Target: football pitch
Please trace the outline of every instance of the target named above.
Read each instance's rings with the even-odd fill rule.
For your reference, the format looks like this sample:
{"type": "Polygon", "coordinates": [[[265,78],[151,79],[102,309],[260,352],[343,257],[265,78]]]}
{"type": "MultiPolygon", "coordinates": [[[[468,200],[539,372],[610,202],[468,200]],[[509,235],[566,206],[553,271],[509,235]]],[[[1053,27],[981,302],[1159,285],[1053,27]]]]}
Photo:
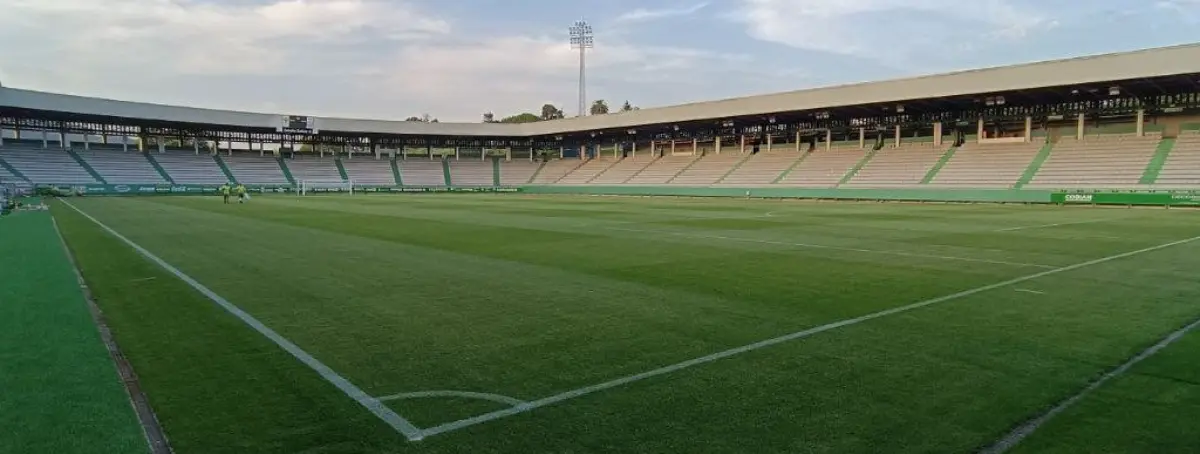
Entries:
{"type": "Polygon", "coordinates": [[[245,205],[226,205],[211,197],[78,198],[53,203],[53,214],[120,347],[128,357],[176,453],[536,453],[1079,452],[1190,452],[1200,445],[1200,332],[1192,332],[1200,315],[1200,211],[1078,207],[500,195],[263,196],[245,205]]]}

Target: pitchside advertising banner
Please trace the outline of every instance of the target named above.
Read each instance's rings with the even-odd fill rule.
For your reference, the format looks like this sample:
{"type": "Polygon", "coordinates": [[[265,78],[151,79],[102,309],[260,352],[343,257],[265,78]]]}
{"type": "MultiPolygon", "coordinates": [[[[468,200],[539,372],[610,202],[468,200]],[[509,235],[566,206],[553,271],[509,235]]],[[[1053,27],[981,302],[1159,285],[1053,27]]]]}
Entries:
{"type": "MultiPolygon", "coordinates": [[[[38,185],[38,189],[55,189],[59,191],[89,195],[217,195],[220,185],[131,185],[91,184],[89,185],[38,185]]],[[[424,193],[447,192],[461,193],[478,192],[519,192],[521,188],[511,187],[452,188],[442,187],[402,187],[380,186],[356,186],[353,191],[364,193],[424,193]]],[[[246,185],[247,191],[254,194],[273,193],[295,193],[295,188],[287,185],[273,186],[256,186],[246,185]]],[[[347,188],[314,188],[307,191],[313,193],[331,193],[348,192],[347,188]]]]}
{"type": "Polygon", "coordinates": [[[1143,193],[1131,192],[1127,193],[1113,192],[1081,192],[1077,193],[1052,193],[1052,202],[1060,204],[1086,204],[1109,205],[1147,205],[1170,206],[1200,206],[1200,192],[1152,193],[1143,193]]]}

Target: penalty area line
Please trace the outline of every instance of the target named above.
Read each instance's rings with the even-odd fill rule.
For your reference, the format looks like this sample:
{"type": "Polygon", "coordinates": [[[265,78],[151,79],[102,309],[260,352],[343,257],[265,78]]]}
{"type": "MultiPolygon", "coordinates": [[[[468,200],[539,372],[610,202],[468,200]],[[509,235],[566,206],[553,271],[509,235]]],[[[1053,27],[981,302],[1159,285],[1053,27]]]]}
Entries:
{"type": "Polygon", "coordinates": [[[323,363],[237,306],[220,296],[197,281],[90,215],[65,200],[61,202],[131,247],[140,254],[175,276],[290,354],[337,388],[411,441],[421,440],[424,436],[423,431],[389,408],[379,400],[369,395],[323,363]]]}
{"type": "Polygon", "coordinates": [[[1171,333],[1152,346],[1134,356],[1089,384],[1077,393],[1062,401],[1049,410],[1018,426],[983,450],[978,451],[982,454],[1001,454],[1016,446],[1035,432],[1046,423],[1056,416],[1101,387],[1108,382],[1122,375],[1134,366],[1172,344],[1200,326],[1200,319],[1196,319],[1189,324],[1171,333]]]}
{"type": "Polygon", "coordinates": [[[918,302],[806,329],[777,337],[699,357],[659,368],[556,394],[507,409],[499,410],[469,418],[424,429],[422,434],[429,436],[450,432],[495,420],[527,412],[539,408],[670,373],[783,343],[808,337],[821,333],[909,311],[1056,274],[1100,264],[1128,257],[1159,250],[1200,240],[1199,236],[1065,266],[918,302]]]}

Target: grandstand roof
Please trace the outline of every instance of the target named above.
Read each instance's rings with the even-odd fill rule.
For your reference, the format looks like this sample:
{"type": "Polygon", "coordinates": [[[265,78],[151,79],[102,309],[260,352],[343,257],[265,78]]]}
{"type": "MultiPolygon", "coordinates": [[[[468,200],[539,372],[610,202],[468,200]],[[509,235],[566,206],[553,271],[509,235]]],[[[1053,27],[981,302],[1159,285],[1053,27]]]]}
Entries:
{"type": "MultiPolygon", "coordinates": [[[[843,106],[884,103],[970,95],[994,94],[1051,87],[1085,86],[1089,84],[1144,80],[1174,76],[1200,77],[1200,43],[1168,47],[915,77],[878,82],[870,82],[645,109],[636,111],[523,124],[433,123],[316,117],[317,126],[323,131],[424,135],[505,137],[544,136],[601,130],[635,128],[648,125],[667,124],[802,111],[816,111],[843,106]]],[[[76,115],[247,128],[278,128],[282,115],[217,110],[120,101],[0,87],[0,108],[68,113],[76,115]]]]}

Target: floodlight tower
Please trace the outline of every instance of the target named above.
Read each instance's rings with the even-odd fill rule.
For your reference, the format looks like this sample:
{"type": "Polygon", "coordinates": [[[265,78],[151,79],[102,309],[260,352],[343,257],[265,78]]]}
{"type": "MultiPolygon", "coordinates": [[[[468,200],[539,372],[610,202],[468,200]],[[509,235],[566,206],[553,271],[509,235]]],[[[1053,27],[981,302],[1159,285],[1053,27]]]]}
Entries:
{"type": "Polygon", "coordinates": [[[585,79],[585,61],[586,50],[594,47],[593,31],[591,25],[584,20],[578,20],[569,28],[570,36],[570,43],[573,49],[579,49],[579,63],[578,116],[582,116],[587,115],[587,107],[585,79]]]}

